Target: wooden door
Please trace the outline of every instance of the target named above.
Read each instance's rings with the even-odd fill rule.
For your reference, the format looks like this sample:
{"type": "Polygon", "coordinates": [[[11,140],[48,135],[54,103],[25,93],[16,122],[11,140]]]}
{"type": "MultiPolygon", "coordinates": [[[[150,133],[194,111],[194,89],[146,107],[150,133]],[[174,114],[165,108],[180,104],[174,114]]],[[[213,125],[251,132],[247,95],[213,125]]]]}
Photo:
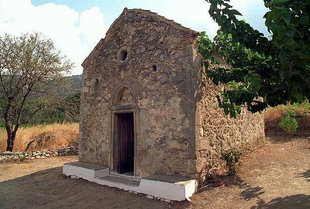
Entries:
{"type": "Polygon", "coordinates": [[[116,160],[115,168],[118,173],[123,174],[133,175],[134,167],[134,120],[133,113],[124,113],[120,114],[116,114],[117,122],[116,126],[117,130],[116,130],[118,138],[117,136],[116,141],[117,139],[116,148],[116,155],[118,156],[115,156],[116,160]]]}

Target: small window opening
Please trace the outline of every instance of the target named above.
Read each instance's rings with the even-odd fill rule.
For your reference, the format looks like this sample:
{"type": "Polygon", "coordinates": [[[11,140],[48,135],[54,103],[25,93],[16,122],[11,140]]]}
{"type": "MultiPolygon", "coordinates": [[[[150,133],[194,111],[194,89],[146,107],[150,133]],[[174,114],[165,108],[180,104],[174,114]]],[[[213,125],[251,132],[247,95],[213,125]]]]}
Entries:
{"type": "Polygon", "coordinates": [[[152,69],[154,73],[155,72],[157,71],[157,66],[156,65],[152,65],[152,69]]]}
{"type": "Polygon", "coordinates": [[[128,54],[127,50],[121,50],[120,55],[120,61],[125,61],[127,59],[128,55],[128,54]]]}

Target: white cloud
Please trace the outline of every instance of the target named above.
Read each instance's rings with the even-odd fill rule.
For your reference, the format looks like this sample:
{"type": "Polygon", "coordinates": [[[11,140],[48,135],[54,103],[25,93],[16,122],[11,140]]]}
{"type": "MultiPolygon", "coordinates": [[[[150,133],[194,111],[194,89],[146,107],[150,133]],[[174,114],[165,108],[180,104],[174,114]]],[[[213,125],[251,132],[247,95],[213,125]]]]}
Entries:
{"type": "Polygon", "coordinates": [[[106,34],[107,26],[104,22],[104,16],[98,7],[91,8],[80,13],[64,5],[58,5],[50,3],[37,6],[32,5],[30,0],[0,0],[0,36],[7,32],[18,36],[20,33],[37,31],[52,39],[58,49],[76,64],[76,66],[72,73],[74,74],[78,74],[82,73],[82,68],[80,65],[96,44],[106,34]]]}
{"type": "MultiPolygon", "coordinates": [[[[49,3],[38,6],[34,6],[30,0],[0,0],[0,35],[7,33],[18,35],[24,32],[29,32],[38,31],[51,38],[59,49],[69,58],[76,63],[76,67],[73,71],[73,74],[80,74],[82,71],[81,63],[94,47],[99,40],[104,37],[110,23],[106,23],[104,16],[99,7],[95,7],[79,12],[67,6],[49,3]]],[[[185,26],[198,31],[206,31],[210,37],[214,37],[218,29],[218,25],[211,18],[208,13],[209,5],[205,0],[147,0],[117,0],[122,6],[132,8],[142,8],[150,10],[175,21],[185,26]]],[[[252,26],[267,34],[263,17],[267,10],[263,5],[263,0],[231,0],[232,5],[244,15],[242,18],[246,19],[252,26]]]]}
{"type": "Polygon", "coordinates": [[[159,14],[175,21],[182,24],[183,26],[188,27],[197,31],[206,31],[210,37],[215,36],[218,29],[218,26],[208,14],[209,6],[210,4],[203,0],[159,0],[155,1],[151,0],[134,0],[136,1],[130,1],[128,8],[141,8],[150,10],[159,14]]]}
{"type": "Polygon", "coordinates": [[[203,0],[190,0],[192,1],[184,0],[173,0],[171,1],[167,1],[167,7],[162,7],[160,12],[165,16],[178,22],[183,24],[184,26],[189,27],[195,30],[200,31],[206,31],[211,37],[215,36],[217,31],[219,27],[218,26],[209,15],[208,11],[210,4],[203,0]]]}
{"type": "MultiPolygon", "coordinates": [[[[208,11],[209,11],[210,4],[203,0],[168,0],[170,1],[165,0],[163,1],[169,2],[168,6],[165,12],[167,16],[169,16],[179,22],[187,26],[199,31],[206,31],[210,37],[214,37],[219,27],[210,16],[208,11]]],[[[268,34],[265,26],[263,16],[268,10],[264,6],[264,2],[261,0],[231,0],[230,4],[236,9],[243,15],[239,19],[244,19],[251,24],[251,26],[266,34],[268,34]]]]}
{"type": "MultiPolygon", "coordinates": [[[[185,26],[193,29],[199,31],[206,31],[210,37],[214,37],[219,27],[218,26],[209,15],[208,11],[210,4],[203,0],[139,0],[122,1],[128,4],[130,8],[141,7],[145,9],[149,9],[177,22],[178,22],[185,26]]],[[[264,21],[263,16],[267,11],[262,0],[231,0],[230,4],[236,9],[244,15],[240,19],[246,19],[253,27],[266,34],[268,34],[264,25],[264,21]]]]}
{"type": "Polygon", "coordinates": [[[80,33],[85,35],[86,39],[86,41],[92,45],[96,44],[98,41],[98,37],[103,37],[105,33],[107,28],[101,27],[105,24],[103,20],[103,15],[100,11],[100,7],[94,7],[90,9],[83,11],[80,16],[80,33]]]}

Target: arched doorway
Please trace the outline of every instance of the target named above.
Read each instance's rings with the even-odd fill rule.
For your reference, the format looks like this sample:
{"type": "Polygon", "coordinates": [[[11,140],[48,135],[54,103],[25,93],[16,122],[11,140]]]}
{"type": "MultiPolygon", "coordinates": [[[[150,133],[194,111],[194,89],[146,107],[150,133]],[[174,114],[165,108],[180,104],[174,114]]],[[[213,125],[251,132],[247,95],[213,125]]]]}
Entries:
{"type": "Polygon", "coordinates": [[[136,104],[135,97],[132,91],[129,87],[121,87],[117,92],[113,102],[112,113],[113,128],[112,133],[113,138],[112,149],[112,172],[118,174],[134,176],[135,172],[135,140],[136,136],[135,129],[135,120],[136,104]]]}

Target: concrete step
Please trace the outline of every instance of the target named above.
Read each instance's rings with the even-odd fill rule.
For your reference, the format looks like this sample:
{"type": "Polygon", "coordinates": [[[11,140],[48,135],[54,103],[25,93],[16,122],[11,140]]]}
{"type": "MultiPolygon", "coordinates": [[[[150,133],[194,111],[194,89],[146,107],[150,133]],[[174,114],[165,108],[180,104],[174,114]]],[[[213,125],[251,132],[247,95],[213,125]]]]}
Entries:
{"type": "Polygon", "coordinates": [[[112,175],[108,175],[108,176],[96,178],[96,179],[101,180],[108,181],[119,184],[123,184],[126,185],[139,187],[140,183],[140,180],[129,178],[128,178],[121,176],[112,175]]]}
{"type": "Polygon", "coordinates": [[[94,178],[94,182],[98,184],[121,189],[128,191],[136,191],[138,190],[140,185],[140,181],[139,180],[135,180],[131,178],[127,178],[119,176],[109,175],[108,176],[102,177],[98,177],[94,178]]]}

